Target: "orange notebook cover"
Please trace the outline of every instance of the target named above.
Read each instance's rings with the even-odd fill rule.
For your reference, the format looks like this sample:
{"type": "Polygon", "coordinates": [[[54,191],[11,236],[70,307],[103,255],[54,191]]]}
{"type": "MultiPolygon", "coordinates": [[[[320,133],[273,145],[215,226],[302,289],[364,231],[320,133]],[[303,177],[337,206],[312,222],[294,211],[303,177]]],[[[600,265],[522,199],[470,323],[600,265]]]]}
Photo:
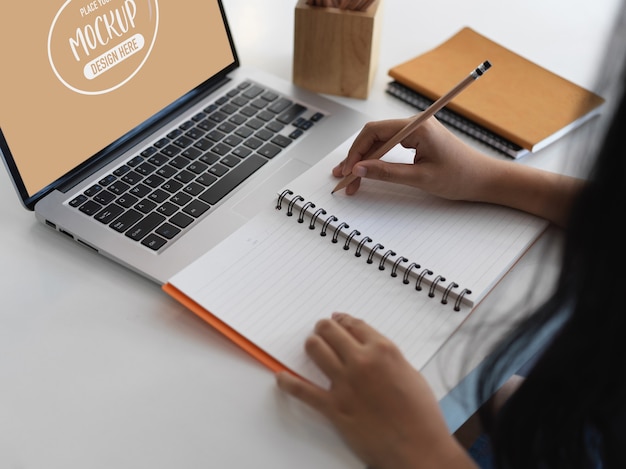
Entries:
{"type": "Polygon", "coordinates": [[[275,372],[286,370],[292,372],[287,367],[229,326],[172,285],[169,282],[161,286],[164,291],[205,321],[210,325],[267,367],[271,370],[275,372]]]}
{"type": "Polygon", "coordinates": [[[449,103],[447,108],[504,138],[530,151],[537,151],[597,114],[605,101],[602,97],[544,68],[487,38],[467,26],[436,48],[391,68],[388,73],[393,79],[434,101],[444,94],[478,64],[488,59],[493,66],[487,74],[449,103]]]}

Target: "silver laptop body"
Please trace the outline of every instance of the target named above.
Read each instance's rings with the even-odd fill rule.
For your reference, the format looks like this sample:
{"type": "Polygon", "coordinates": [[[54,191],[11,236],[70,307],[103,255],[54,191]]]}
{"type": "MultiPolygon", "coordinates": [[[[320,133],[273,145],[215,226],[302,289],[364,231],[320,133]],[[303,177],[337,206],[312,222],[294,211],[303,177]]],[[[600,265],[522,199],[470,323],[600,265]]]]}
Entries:
{"type": "Polygon", "coordinates": [[[117,0],[80,3],[56,0],[45,3],[34,22],[26,4],[6,6],[0,31],[1,44],[12,51],[1,55],[5,76],[0,94],[0,152],[24,206],[52,229],[161,284],[243,224],[258,211],[272,204],[278,190],[352,135],[368,120],[363,114],[259,70],[241,68],[220,0],[185,0],[174,3],[154,0],[117,0]],[[150,234],[114,222],[121,204],[129,201],[117,192],[129,166],[134,175],[139,159],[155,172],[141,175],[152,193],[141,193],[127,209],[140,212],[148,204],[169,208],[166,220],[157,222],[150,234]],[[202,215],[190,208],[178,218],[193,219],[184,229],[169,222],[172,210],[184,211],[179,198],[189,192],[208,192],[207,174],[234,175],[253,157],[261,166],[243,180],[227,194],[204,205],[202,215]],[[182,153],[198,147],[215,161],[188,169],[180,165],[180,155],[162,154],[168,146],[182,153]],[[271,112],[255,105],[271,107],[273,100],[287,98],[295,115],[291,122],[270,124],[271,112]],[[210,137],[186,137],[188,124],[209,119],[212,112],[220,112],[210,137]],[[177,190],[154,176],[176,158],[176,169],[186,176],[177,190]],[[245,131],[251,136],[228,136],[228,130],[245,109],[256,124],[245,131]],[[247,104],[223,105],[224,100],[252,87],[264,90],[247,104]],[[248,138],[256,139],[240,162],[229,150],[233,142],[245,143],[248,138]],[[6,78],[20,68],[23,57],[30,57],[31,81],[19,76],[6,78]],[[16,29],[30,41],[7,42],[16,29]],[[93,191],[101,191],[89,207],[80,205],[93,191]],[[271,126],[277,134],[267,138],[261,130],[271,126]],[[208,144],[221,146],[215,156],[208,144]]]}

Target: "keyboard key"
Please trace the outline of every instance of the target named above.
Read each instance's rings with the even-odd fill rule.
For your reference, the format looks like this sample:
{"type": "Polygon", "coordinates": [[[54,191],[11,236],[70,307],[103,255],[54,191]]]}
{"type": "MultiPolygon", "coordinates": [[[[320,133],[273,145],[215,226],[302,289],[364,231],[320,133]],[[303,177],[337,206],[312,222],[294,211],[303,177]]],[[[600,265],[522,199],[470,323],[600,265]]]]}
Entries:
{"type": "Polygon", "coordinates": [[[178,211],[179,207],[169,202],[165,202],[160,206],[158,207],[157,211],[167,217],[169,217],[176,213],[178,211]]]}
{"type": "Polygon", "coordinates": [[[230,122],[224,122],[218,126],[218,130],[227,134],[231,132],[236,129],[236,125],[230,122]]]}
{"type": "Polygon", "coordinates": [[[207,170],[209,166],[209,165],[206,164],[200,161],[195,161],[190,164],[187,168],[187,169],[195,174],[200,174],[207,170]]]}
{"type": "Polygon", "coordinates": [[[127,184],[118,180],[110,185],[108,188],[108,190],[117,195],[121,194],[127,191],[130,187],[131,186],[127,184]]]}
{"type": "Polygon", "coordinates": [[[191,160],[193,160],[199,157],[203,152],[196,148],[191,147],[187,149],[181,153],[182,156],[191,160]]]}
{"type": "Polygon", "coordinates": [[[274,136],[274,133],[269,130],[264,128],[265,129],[261,129],[255,133],[255,137],[265,141],[269,140],[270,138],[274,136]]]}
{"type": "Polygon", "coordinates": [[[217,144],[211,148],[211,152],[213,152],[217,154],[218,155],[223,156],[227,154],[231,149],[231,147],[223,143],[219,143],[217,144]]]}
{"type": "Polygon", "coordinates": [[[140,240],[162,223],[165,219],[165,217],[157,213],[151,213],[142,219],[136,224],[126,232],[126,236],[136,241],[140,240]]]}
{"type": "Polygon", "coordinates": [[[186,186],[183,190],[185,192],[193,196],[197,196],[198,195],[204,190],[204,186],[195,182],[192,182],[186,186]]]}
{"type": "Polygon", "coordinates": [[[138,212],[132,209],[130,209],[115,220],[109,226],[115,230],[121,233],[127,230],[141,219],[142,215],[138,212]]]}
{"type": "Polygon", "coordinates": [[[155,232],[160,235],[167,239],[171,239],[181,232],[181,229],[174,226],[168,223],[164,223],[161,227],[158,228],[155,232]]]}
{"type": "Polygon", "coordinates": [[[143,199],[134,206],[134,208],[142,213],[146,214],[152,212],[157,206],[157,204],[151,200],[143,199]]]}
{"type": "Polygon", "coordinates": [[[206,134],[206,137],[213,141],[214,142],[219,142],[222,138],[226,137],[224,133],[219,131],[220,130],[212,130],[206,134]]]}
{"type": "Polygon", "coordinates": [[[129,194],[124,194],[118,198],[116,202],[120,205],[125,208],[129,208],[134,205],[139,201],[139,198],[129,194]]]}
{"type": "Polygon", "coordinates": [[[199,200],[193,200],[187,205],[183,208],[183,212],[195,218],[199,217],[207,211],[210,207],[209,205],[199,200]]]}
{"type": "Polygon", "coordinates": [[[149,199],[159,204],[164,202],[169,198],[170,194],[167,192],[163,190],[159,189],[157,189],[148,196],[149,199]]]}
{"type": "Polygon", "coordinates": [[[216,126],[216,122],[212,122],[207,119],[204,120],[197,124],[197,126],[205,131],[209,131],[210,130],[216,126]]]}
{"type": "Polygon", "coordinates": [[[154,174],[149,176],[142,182],[146,185],[152,188],[156,188],[162,185],[162,184],[167,180],[162,177],[158,175],[154,174]]]}
{"type": "Polygon", "coordinates": [[[300,116],[301,114],[307,110],[307,108],[301,105],[296,103],[291,106],[284,112],[277,117],[278,121],[284,124],[288,124],[292,122],[296,118],[300,116]]]}
{"type": "Polygon", "coordinates": [[[248,148],[242,146],[235,148],[231,153],[235,155],[242,159],[246,157],[251,154],[252,150],[248,148]]]}
{"type": "Polygon", "coordinates": [[[160,153],[159,153],[149,158],[148,162],[153,165],[157,167],[161,166],[169,161],[168,157],[160,153]]]}
{"type": "Polygon", "coordinates": [[[89,200],[79,207],[80,211],[90,216],[95,214],[100,210],[102,209],[102,205],[99,204],[91,200],[89,200]]]}
{"type": "Polygon", "coordinates": [[[145,158],[148,158],[154,154],[158,151],[156,148],[151,146],[142,151],[142,152],[139,154],[145,158]]]}
{"type": "Polygon", "coordinates": [[[180,136],[183,133],[181,129],[175,129],[170,132],[167,135],[168,138],[173,140],[180,136]]]}
{"type": "Polygon", "coordinates": [[[175,145],[181,148],[186,148],[193,143],[194,139],[186,136],[182,135],[175,140],[174,141],[174,145],[175,145]]]}
{"type": "Polygon", "coordinates": [[[261,148],[257,150],[258,153],[270,159],[275,157],[281,150],[281,148],[271,143],[266,143],[266,144],[261,147],[261,148]]]}
{"type": "Polygon", "coordinates": [[[119,177],[123,175],[127,172],[130,171],[130,167],[126,165],[122,165],[114,171],[113,172],[114,175],[119,177]]]}
{"type": "Polygon", "coordinates": [[[95,215],[94,218],[98,221],[104,224],[109,224],[120,215],[125,210],[118,205],[114,204],[110,204],[95,215]]]}
{"type": "Polygon", "coordinates": [[[279,134],[274,137],[271,141],[273,143],[283,148],[287,147],[292,141],[290,138],[284,136],[279,134]]]}
{"type": "Polygon", "coordinates": [[[96,194],[93,198],[93,200],[103,205],[106,205],[110,203],[114,200],[116,196],[110,192],[108,191],[103,191],[96,194]]]}
{"type": "Polygon", "coordinates": [[[192,119],[193,121],[198,122],[202,121],[206,116],[206,114],[202,112],[200,112],[193,116],[192,119]]]}
{"type": "Polygon", "coordinates": [[[127,164],[129,166],[134,167],[138,165],[145,160],[144,159],[142,156],[135,156],[135,157],[128,161],[127,164]]]}
{"type": "Polygon", "coordinates": [[[254,150],[255,150],[260,147],[263,143],[263,141],[255,137],[251,137],[245,141],[244,145],[254,150]]]}
{"type": "Polygon", "coordinates": [[[191,196],[182,192],[178,192],[177,194],[173,195],[170,199],[170,201],[182,207],[188,203],[192,200],[191,196]]]}
{"type": "Polygon", "coordinates": [[[156,251],[166,244],[166,240],[154,234],[150,234],[140,243],[143,245],[155,251],[156,251]]]}
{"type": "Polygon", "coordinates": [[[177,226],[181,228],[185,228],[191,224],[194,220],[194,218],[181,212],[179,212],[170,218],[169,221],[177,226]]]}
{"type": "Polygon", "coordinates": [[[184,171],[179,172],[175,177],[176,180],[181,182],[184,184],[191,182],[195,177],[195,175],[191,172],[186,170],[182,170],[184,171]]]}
{"type": "Polygon", "coordinates": [[[181,169],[185,168],[187,166],[192,162],[188,159],[179,155],[170,161],[170,165],[171,165],[176,168],[181,169]]]}
{"type": "Polygon", "coordinates": [[[155,142],[154,145],[154,147],[159,148],[159,149],[164,147],[169,144],[170,140],[168,138],[164,137],[155,142]]]}
{"type": "Polygon", "coordinates": [[[204,129],[198,127],[194,127],[184,134],[190,139],[192,140],[196,140],[200,138],[206,133],[204,129]]]}
{"type": "Polygon", "coordinates": [[[220,164],[217,164],[212,167],[209,170],[210,173],[216,175],[214,176],[220,177],[227,173],[228,169],[228,168],[220,164]]]}
{"type": "Polygon", "coordinates": [[[274,114],[278,114],[287,109],[292,103],[292,101],[288,99],[284,98],[280,98],[271,105],[268,109],[270,111],[276,113],[274,114]]]}
{"type": "Polygon", "coordinates": [[[217,179],[216,177],[208,173],[205,173],[197,177],[195,181],[205,186],[208,186],[216,181],[217,179]]]}
{"type": "Polygon", "coordinates": [[[172,194],[177,192],[183,187],[183,183],[179,181],[175,180],[170,180],[166,182],[161,186],[161,187],[172,194]]]}
{"type": "Polygon", "coordinates": [[[135,171],[145,176],[155,171],[157,167],[147,162],[145,162],[135,168],[135,171]]]}
{"type": "Polygon", "coordinates": [[[146,196],[151,192],[151,188],[143,184],[138,184],[138,185],[134,187],[129,190],[129,193],[139,198],[142,198],[146,196]]]}
{"type": "Polygon", "coordinates": [[[256,97],[264,91],[265,90],[261,87],[257,85],[253,85],[247,89],[246,90],[242,95],[250,99],[252,99],[256,97]]]}
{"type": "Polygon", "coordinates": [[[224,143],[232,147],[234,147],[240,144],[243,140],[244,139],[235,135],[229,135],[224,139],[224,143]]]}
{"type": "Polygon", "coordinates": [[[242,161],[241,159],[236,156],[232,155],[228,155],[226,156],[220,160],[220,163],[230,168],[234,167],[242,161]]]}
{"type": "Polygon", "coordinates": [[[194,144],[194,147],[200,151],[206,151],[210,149],[213,145],[213,142],[208,139],[204,138],[203,138],[199,140],[194,144]]]}
{"type": "Polygon", "coordinates": [[[257,155],[252,155],[244,160],[238,165],[205,191],[199,198],[211,205],[214,205],[241,183],[265,164],[268,161],[257,155]]]}
{"type": "Polygon", "coordinates": [[[275,121],[271,121],[273,122],[268,123],[266,127],[268,129],[276,133],[281,131],[285,126],[279,122],[275,121]]]}
{"type": "Polygon", "coordinates": [[[219,160],[219,156],[213,153],[206,153],[201,157],[198,160],[208,165],[211,165],[215,163],[219,160]]]}
{"type": "MultiPolygon", "coordinates": [[[[165,155],[165,156],[172,157],[180,153],[181,149],[179,146],[173,145],[168,145],[162,149],[161,153],[165,155]]],[[[180,137],[183,138],[185,137],[180,137]]]]}
{"type": "Polygon", "coordinates": [[[107,186],[113,182],[117,179],[113,174],[105,176],[103,179],[102,178],[99,182],[99,184],[103,186],[107,186]]]}
{"type": "Polygon", "coordinates": [[[131,171],[122,177],[122,181],[130,185],[134,185],[141,181],[143,178],[143,176],[134,171],[131,171]]]}
{"type": "Polygon", "coordinates": [[[84,194],[89,197],[91,197],[102,190],[102,186],[98,185],[94,185],[84,191],[84,194]]]}
{"type": "Polygon", "coordinates": [[[165,165],[157,170],[156,174],[166,179],[168,179],[174,176],[178,171],[179,170],[170,165],[165,165]]]}

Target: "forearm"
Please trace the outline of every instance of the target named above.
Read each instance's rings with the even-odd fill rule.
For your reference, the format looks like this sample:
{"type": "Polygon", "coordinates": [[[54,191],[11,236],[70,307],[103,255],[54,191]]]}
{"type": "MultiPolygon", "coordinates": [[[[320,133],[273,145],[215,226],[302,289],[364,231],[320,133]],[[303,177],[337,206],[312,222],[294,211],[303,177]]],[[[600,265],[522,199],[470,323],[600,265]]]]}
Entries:
{"type": "Polygon", "coordinates": [[[544,218],[561,227],[566,225],[573,201],[585,184],[583,180],[501,160],[496,160],[485,171],[483,175],[483,183],[479,185],[479,189],[475,195],[475,200],[512,207],[544,218]]]}

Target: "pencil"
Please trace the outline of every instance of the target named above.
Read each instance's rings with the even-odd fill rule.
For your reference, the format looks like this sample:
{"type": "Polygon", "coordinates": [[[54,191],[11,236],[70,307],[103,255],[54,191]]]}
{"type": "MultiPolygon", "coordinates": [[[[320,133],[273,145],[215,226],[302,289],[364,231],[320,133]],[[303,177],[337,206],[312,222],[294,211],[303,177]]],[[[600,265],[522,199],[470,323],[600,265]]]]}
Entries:
{"type": "MultiPolygon", "coordinates": [[[[419,126],[426,120],[432,116],[452,100],[457,95],[487,71],[491,66],[490,61],[485,61],[477,67],[465,78],[461,81],[449,91],[434,102],[425,110],[418,114],[406,125],[395,134],[376,151],[364,159],[379,159],[408,136],[419,126]]],[[[358,177],[353,175],[347,175],[336,185],[331,194],[343,189],[358,177]]]]}

